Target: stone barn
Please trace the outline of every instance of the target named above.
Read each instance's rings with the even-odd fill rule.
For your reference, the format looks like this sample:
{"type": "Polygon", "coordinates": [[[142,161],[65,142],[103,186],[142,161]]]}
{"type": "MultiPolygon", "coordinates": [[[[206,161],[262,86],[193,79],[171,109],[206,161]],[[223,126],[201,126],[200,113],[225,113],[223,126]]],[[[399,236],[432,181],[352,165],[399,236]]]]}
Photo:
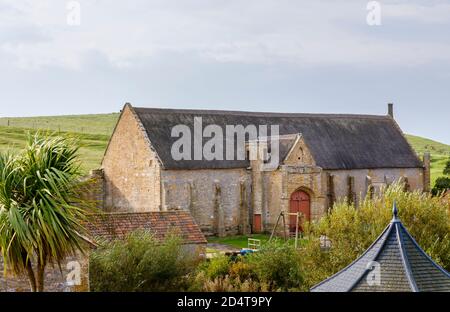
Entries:
{"type": "MultiPolygon", "coordinates": [[[[374,196],[383,187],[397,180],[403,180],[409,189],[428,191],[430,180],[430,156],[425,154],[423,163],[407,141],[393,117],[393,106],[389,105],[388,115],[358,115],[277,113],[139,108],[125,104],[104,156],[102,170],[96,173],[102,178],[102,207],[107,212],[131,212],[164,211],[179,209],[189,211],[205,234],[218,236],[271,231],[280,212],[300,212],[305,219],[314,220],[325,214],[335,201],[343,198],[355,202],[367,195],[374,196]],[[227,133],[222,142],[225,147],[231,139],[235,151],[222,150],[218,145],[210,150],[215,154],[223,157],[213,157],[198,154],[194,147],[192,151],[182,151],[186,157],[176,160],[172,150],[180,138],[179,129],[193,130],[188,142],[199,140],[206,147],[214,133],[227,133]],[[279,135],[265,134],[265,157],[249,158],[251,142],[250,126],[277,126],[279,135]],[[269,145],[271,141],[278,143],[278,164],[270,171],[261,170],[261,166],[274,156],[269,145]],[[239,129],[244,129],[245,140],[241,146],[233,140],[239,136],[239,129]],[[246,150],[245,157],[231,159],[227,156],[236,156],[241,149],[246,150]],[[230,129],[235,130],[235,134],[228,134],[230,129]]],[[[290,229],[295,230],[294,220],[290,219],[290,229]]],[[[256,141],[262,142],[263,134],[258,134],[256,141]]]]}

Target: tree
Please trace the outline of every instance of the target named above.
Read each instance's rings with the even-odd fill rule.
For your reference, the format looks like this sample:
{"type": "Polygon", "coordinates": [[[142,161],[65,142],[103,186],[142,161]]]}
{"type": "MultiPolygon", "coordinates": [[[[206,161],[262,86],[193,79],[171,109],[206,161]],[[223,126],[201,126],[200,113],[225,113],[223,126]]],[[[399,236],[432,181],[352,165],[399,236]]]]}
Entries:
{"type": "Polygon", "coordinates": [[[5,269],[18,275],[27,275],[31,290],[40,292],[44,290],[45,267],[49,263],[61,266],[61,262],[68,256],[84,251],[86,247],[82,222],[85,217],[85,210],[78,195],[80,172],[78,158],[78,146],[75,141],[67,138],[49,136],[37,134],[28,137],[27,146],[21,153],[14,155],[8,153],[0,155],[0,250],[4,260],[5,269]]]}
{"type": "Polygon", "coordinates": [[[448,190],[450,190],[450,177],[440,177],[436,179],[435,185],[432,190],[432,194],[435,196],[439,195],[446,192],[448,190]]]}
{"type": "Polygon", "coordinates": [[[448,175],[450,175],[450,158],[446,163],[446,165],[444,169],[443,174],[448,175]]]}

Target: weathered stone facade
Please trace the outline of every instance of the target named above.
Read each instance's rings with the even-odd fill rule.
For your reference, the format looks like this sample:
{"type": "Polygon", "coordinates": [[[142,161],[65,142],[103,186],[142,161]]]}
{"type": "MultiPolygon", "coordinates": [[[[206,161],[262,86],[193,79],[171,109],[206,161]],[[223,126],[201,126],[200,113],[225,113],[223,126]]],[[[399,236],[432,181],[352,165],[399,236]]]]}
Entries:
{"type": "Polygon", "coordinates": [[[163,191],[162,209],[166,210],[175,209],[182,209],[190,211],[199,226],[206,234],[222,236],[226,234],[250,233],[250,227],[249,218],[251,218],[250,205],[250,186],[251,186],[249,173],[244,169],[219,169],[217,170],[165,170],[161,172],[162,189],[163,191]]]}
{"type": "Polygon", "coordinates": [[[160,164],[154,151],[152,150],[150,141],[146,136],[141,124],[134,114],[132,110],[126,109],[123,112],[108,146],[102,165],[105,180],[104,206],[108,212],[109,208],[115,211],[133,211],[137,212],[150,211],[159,211],[161,208],[161,185],[160,164]]]}
{"type": "MultiPolygon", "coordinates": [[[[342,155],[346,150],[340,150],[336,157],[342,158],[342,162],[355,162],[355,168],[330,158],[319,160],[331,163],[328,168],[318,164],[318,150],[334,155],[323,146],[312,149],[313,140],[307,141],[303,134],[295,133],[291,134],[289,149],[280,161],[279,167],[273,171],[259,171],[262,160],[250,160],[247,166],[213,167],[208,163],[203,167],[185,165],[186,169],[179,169],[177,163],[165,167],[165,160],[161,158],[150,139],[149,119],[156,120],[162,110],[156,110],[150,116],[141,108],[139,115],[130,105],[126,105],[109,144],[102,166],[104,173],[104,210],[109,211],[163,211],[175,209],[189,210],[204,234],[221,236],[232,234],[268,231],[272,229],[281,211],[289,212],[291,208],[291,195],[300,190],[309,196],[309,215],[312,220],[316,220],[325,214],[335,201],[345,198],[352,202],[356,202],[368,194],[373,197],[382,187],[399,180],[405,181],[411,190],[428,190],[429,178],[429,166],[423,166],[406,141],[392,117],[362,116],[360,120],[354,116],[328,117],[340,123],[344,117],[345,125],[332,125],[363,147],[365,143],[363,133],[354,132],[356,127],[368,122],[367,131],[384,127],[390,127],[391,135],[401,147],[399,159],[388,159],[388,166],[384,167],[378,161],[371,161],[367,151],[355,150],[367,160],[360,160],[354,155],[342,155]]],[[[327,117],[320,116],[323,127],[329,127],[327,117]]],[[[166,146],[164,146],[164,157],[169,157],[166,146]]],[[[383,136],[388,130],[382,129],[378,135],[383,136]]],[[[159,150],[167,143],[159,143],[159,150]]],[[[332,135],[328,129],[324,135],[332,135]]],[[[187,120],[185,115],[179,120],[187,120]]],[[[173,114],[186,114],[178,111],[173,114]]],[[[390,153],[395,147],[389,147],[390,153]]]]}

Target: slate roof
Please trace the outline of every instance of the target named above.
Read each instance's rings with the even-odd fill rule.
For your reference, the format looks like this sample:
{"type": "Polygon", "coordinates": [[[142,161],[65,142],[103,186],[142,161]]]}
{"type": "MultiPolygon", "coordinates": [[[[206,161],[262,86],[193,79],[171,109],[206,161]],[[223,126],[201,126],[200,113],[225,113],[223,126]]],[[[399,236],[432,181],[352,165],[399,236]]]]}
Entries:
{"type": "Polygon", "coordinates": [[[102,239],[111,240],[124,238],[128,234],[137,230],[146,230],[153,234],[157,240],[163,240],[168,233],[177,233],[183,240],[183,244],[206,244],[207,242],[200,229],[193,219],[189,212],[176,210],[177,211],[151,212],[145,212],[133,213],[129,212],[123,213],[106,213],[92,214],[85,226],[91,237],[95,239],[101,238],[102,239]]]}
{"type": "Polygon", "coordinates": [[[438,265],[425,253],[406,229],[398,218],[396,206],[394,204],[394,218],[374,243],[356,260],[348,266],[336,274],[315,286],[310,290],[313,292],[431,292],[450,291],[450,274],[438,265]],[[367,280],[368,274],[372,272],[369,264],[373,261],[380,263],[380,284],[370,286],[367,280]]]}
{"type": "Polygon", "coordinates": [[[202,117],[203,128],[212,124],[220,126],[225,132],[225,125],[256,125],[267,125],[270,132],[270,125],[279,125],[280,135],[301,133],[313,156],[317,165],[325,169],[364,169],[387,168],[418,168],[424,166],[406,140],[396,122],[389,116],[322,114],[274,113],[227,111],[199,110],[182,110],[147,108],[133,108],[129,105],[139,119],[160,159],[165,169],[206,169],[229,168],[245,168],[249,166],[249,162],[245,160],[187,160],[175,161],[171,155],[171,145],[179,138],[171,138],[171,129],[177,125],[186,125],[190,128],[193,137],[194,117],[202,117]]]}

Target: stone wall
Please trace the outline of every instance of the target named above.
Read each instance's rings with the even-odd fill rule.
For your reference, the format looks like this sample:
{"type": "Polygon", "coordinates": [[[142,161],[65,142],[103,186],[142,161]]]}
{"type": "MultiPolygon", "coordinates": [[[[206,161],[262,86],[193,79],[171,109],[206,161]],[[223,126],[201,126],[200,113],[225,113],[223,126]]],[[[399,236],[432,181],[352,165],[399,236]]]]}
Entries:
{"type": "MultiPolygon", "coordinates": [[[[57,265],[47,265],[45,272],[44,292],[85,292],[89,291],[89,268],[88,257],[81,255],[74,257],[70,257],[61,263],[61,271],[57,265]],[[80,284],[71,285],[68,281],[73,281],[76,277],[77,272],[79,272],[80,284]]],[[[15,276],[11,273],[3,274],[4,270],[3,259],[4,258],[0,257],[0,292],[30,292],[30,287],[29,282],[26,276],[15,276]]]]}
{"type": "Polygon", "coordinates": [[[161,206],[160,172],[161,168],[159,161],[155,153],[152,149],[146,133],[141,124],[130,108],[126,106],[123,111],[107,149],[102,165],[105,182],[105,186],[104,206],[106,211],[133,211],[137,212],[150,211],[159,211],[161,206]]]}
{"type": "Polygon", "coordinates": [[[244,169],[218,169],[214,170],[165,170],[161,172],[162,187],[163,195],[162,205],[164,210],[177,209],[182,209],[190,211],[194,219],[206,235],[215,235],[222,236],[228,234],[248,233],[250,224],[250,182],[249,173],[244,169]]]}
{"type": "MultiPolygon", "coordinates": [[[[264,227],[265,231],[271,231],[274,227],[280,211],[289,212],[290,197],[292,193],[298,190],[302,190],[310,195],[311,205],[311,220],[317,220],[326,213],[330,204],[328,177],[332,175],[334,184],[334,200],[341,200],[347,197],[349,193],[348,177],[353,177],[353,183],[352,192],[354,193],[356,202],[367,195],[369,180],[375,187],[375,193],[379,192],[381,188],[402,178],[407,178],[408,185],[410,190],[423,190],[423,169],[418,168],[400,169],[346,170],[341,170],[325,171],[320,168],[311,166],[300,167],[283,165],[280,170],[269,173],[264,173],[264,182],[261,190],[265,195],[257,195],[264,198],[262,205],[264,227]]],[[[286,216],[286,222],[289,222],[286,216]]]]}
{"type": "Polygon", "coordinates": [[[369,183],[374,187],[375,196],[384,187],[402,178],[406,178],[411,191],[417,190],[424,191],[424,185],[423,178],[424,170],[420,168],[406,168],[404,169],[370,169],[348,170],[331,170],[325,171],[333,176],[334,184],[334,191],[337,201],[348,195],[348,176],[353,177],[354,181],[354,191],[356,203],[367,195],[369,183]]]}

